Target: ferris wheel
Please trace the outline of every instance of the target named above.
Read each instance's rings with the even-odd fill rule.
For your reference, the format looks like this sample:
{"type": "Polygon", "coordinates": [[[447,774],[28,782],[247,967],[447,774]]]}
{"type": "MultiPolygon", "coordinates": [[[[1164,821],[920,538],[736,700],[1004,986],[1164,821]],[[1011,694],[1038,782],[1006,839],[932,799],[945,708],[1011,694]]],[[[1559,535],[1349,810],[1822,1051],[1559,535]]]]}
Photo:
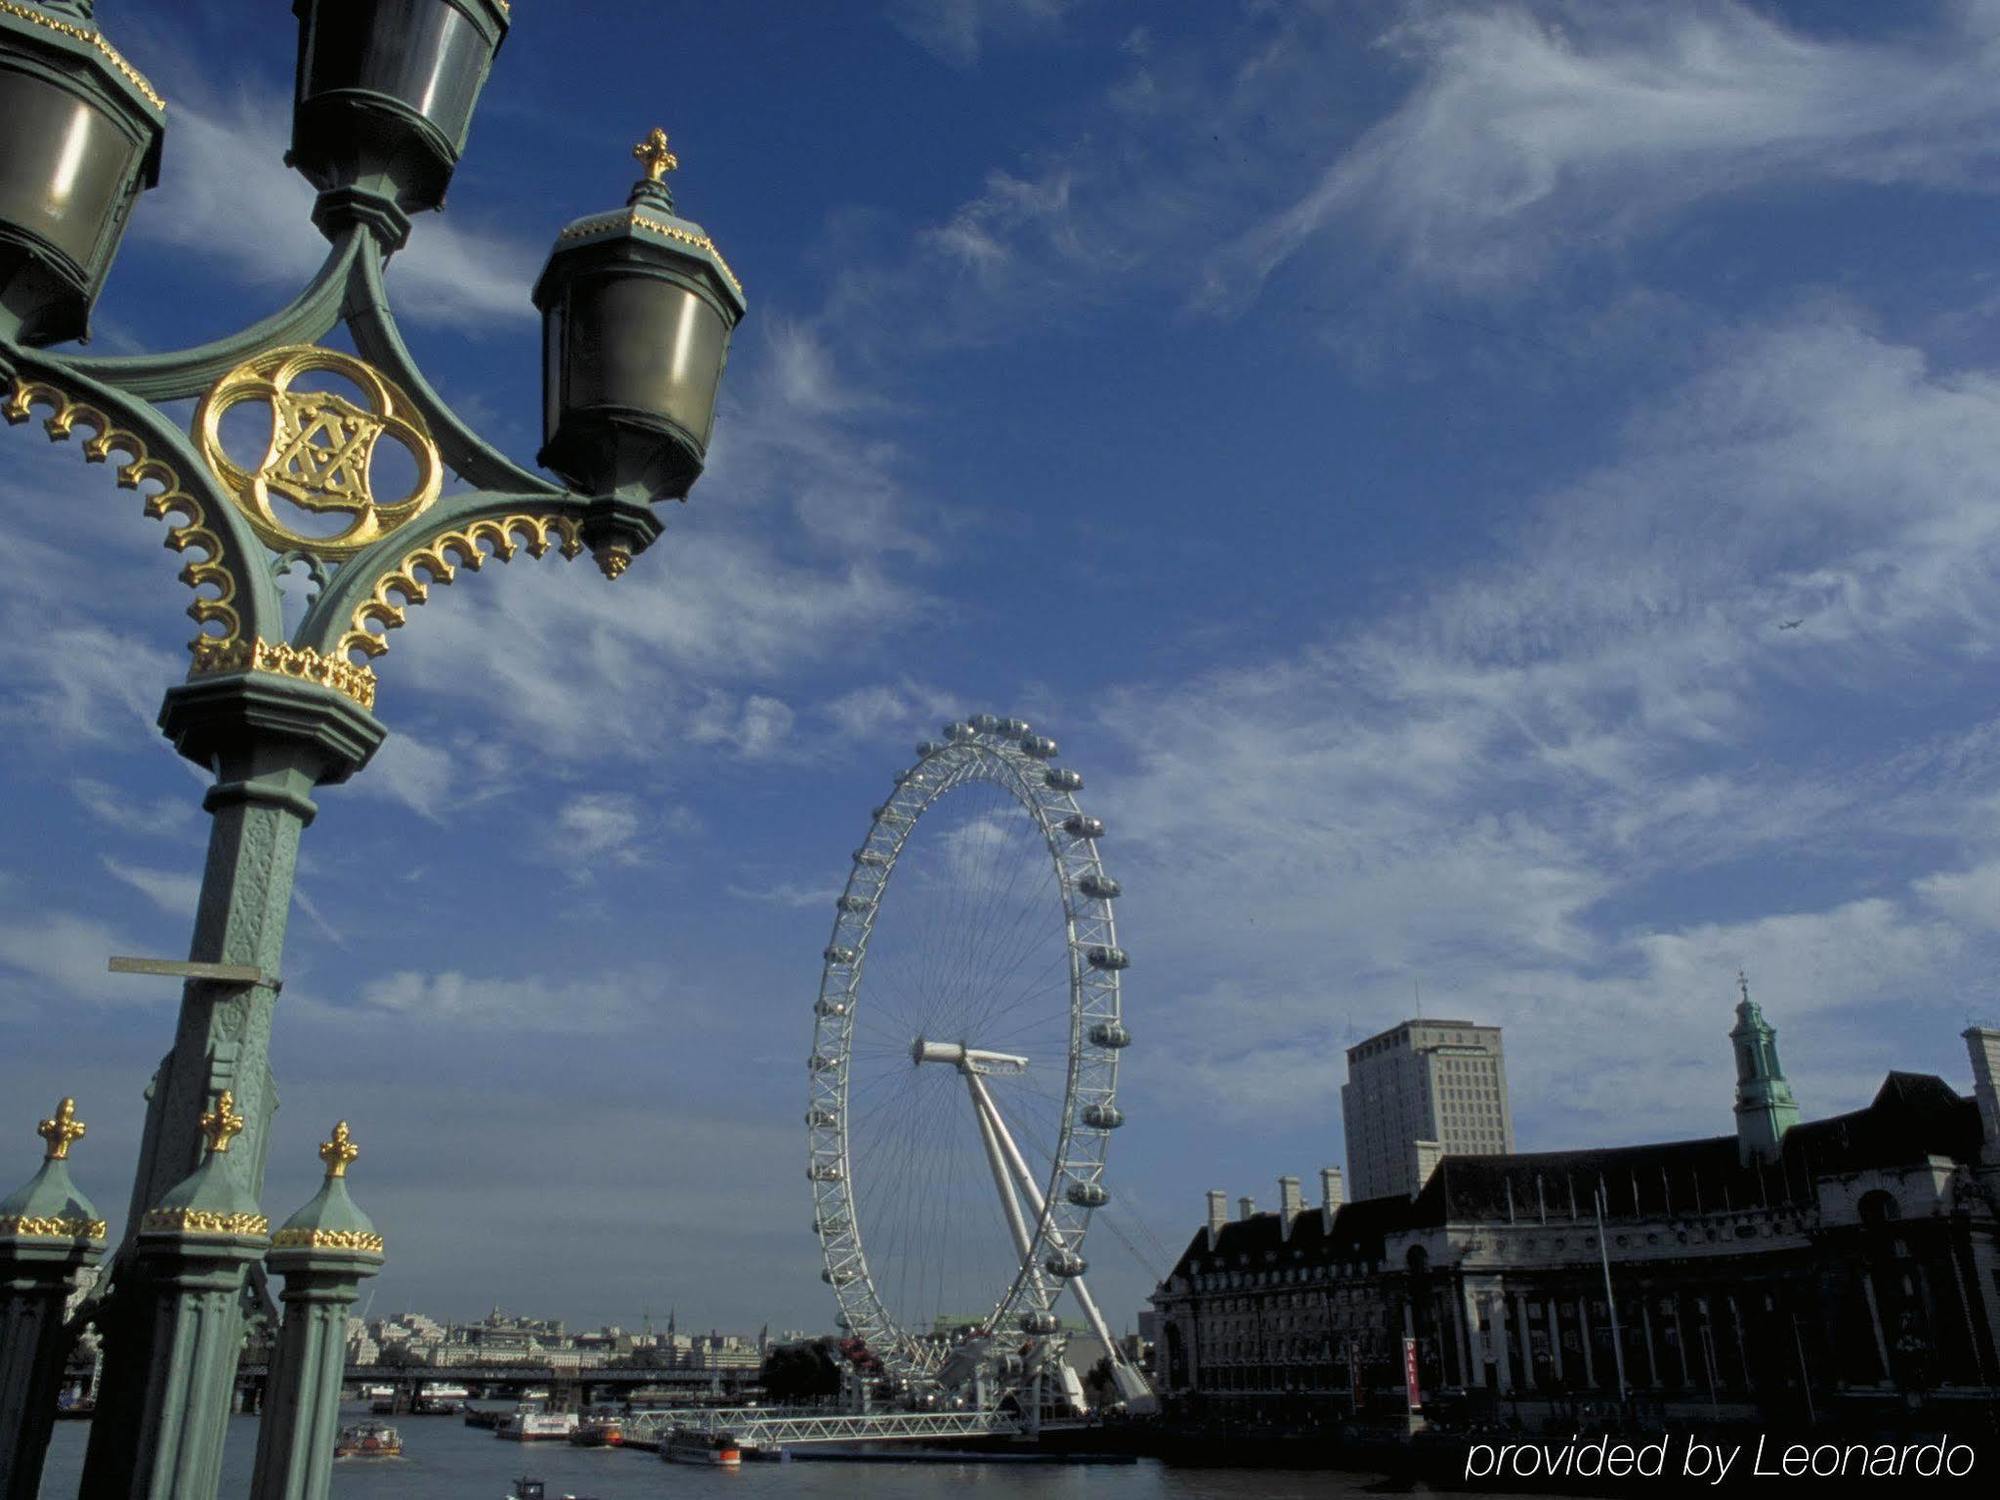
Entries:
{"type": "Polygon", "coordinates": [[[1131,1404],[1151,1399],[1143,1378],[1126,1365],[1085,1282],[1084,1240],[1092,1212],[1110,1199],[1103,1177],[1108,1138],[1124,1121],[1115,1100],[1118,1062],[1131,1037],[1120,1016],[1120,978],[1128,959],[1117,943],[1112,907],[1121,890],[1098,859],[1104,823],[1077,806],[1081,774],[1055,765],[1057,744],[1024,721],[983,714],[945,725],[942,740],[924,742],[873,817],[840,897],[816,1005],[808,1113],[809,1167],[824,1273],[840,1307],[840,1323],[913,1399],[996,1400],[1013,1376],[1060,1351],[1065,1293],[1110,1352],[1118,1393],[1131,1404]]]}

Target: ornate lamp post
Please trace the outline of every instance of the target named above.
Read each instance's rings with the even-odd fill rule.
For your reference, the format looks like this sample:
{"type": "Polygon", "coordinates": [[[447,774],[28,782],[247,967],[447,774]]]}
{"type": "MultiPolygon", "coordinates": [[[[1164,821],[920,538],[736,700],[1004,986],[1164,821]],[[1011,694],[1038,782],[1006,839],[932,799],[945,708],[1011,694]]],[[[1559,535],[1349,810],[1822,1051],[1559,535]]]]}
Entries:
{"type": "MultiPolygon", "coordinates": [[[[216,777],[203,802],[213,821],[178,1028],[152,1086],[125,1242],[113,1256],[97,1316],[106,1356],[84,1485],[90,1495],[206,1496],[228,1406],[226,1362],[177,1360],[166,1343],[185,1279],[138,1229],[193,1172],[252,1207],[260,1196],[274,1099],[267,1057],[299,836],[316,812],[312,791],[360,770],[383,740],[372,663],[430,587],[496,557],[591,554],[610,579],[659,536],[658,500],[684,497],[702,468],[730,336],[746,307],[740,285],[705,232],[676,215],[663,177],[676,163],[662,131],[635,148],[645,172],[624,208],[564,228],[533,294],[544,316],[545,448],[555,485],[491,448],[436,394],[402,340],[385,290],[384,264],[411,234],[411,214],[440,207],[480,90],[509,26],[509,0],[295,0],[300,32],[291,161],[319,191],[312,218],[331,244],[325,263],[289,305],[250,327],[197,348],[135,358],[50,353],[46,346],[81,335],[134,200],[157,176],[167,106],[96,28],[91,0],[0,0],[0,111],[10,127],[0,162],[0,413],[17,425],[38,414],[53,441],[83,433],[86,461],[116,460],[116,477],[169,532],[198,626],[187,680],[168,689],[159,724],[179,750],[216,777]],[[222,442],[223,417],[246,402],[269,408],[272,434],[261,457],[232,454],[222,442]],[[248,1124],[241,1149],[211,1150],[197,1123],[226,1091],[248,1124]],[[408,451],[418,477],[405,495],[378,495],[369,462],[384,441],[408,451]],[[302,563],[317,588],[298,627],[286,632],[275,576],[302,563]],[[175,1428],[176,1456],[148,1453],[144,1412],[195,1413],[175,1428]],[[157,403],[197,399],[191,435],[157,403]],[[317,343],[344,322],[360,357],[317,343]],[[330,374],[352,385],[353,398],[318,389],[330,374]],[[445,497],[446,470],[470,487],[445,497]]],[[[0,1473],[12,1445],[37,1441],[0,1411],[0,1473]]],[[[202,1274],[240,1283],[246,1257],[229,1255],[202,1274]]],[[[239,1314],[225,1297],[220,1334],[234,1341],[239,1314]]]]}

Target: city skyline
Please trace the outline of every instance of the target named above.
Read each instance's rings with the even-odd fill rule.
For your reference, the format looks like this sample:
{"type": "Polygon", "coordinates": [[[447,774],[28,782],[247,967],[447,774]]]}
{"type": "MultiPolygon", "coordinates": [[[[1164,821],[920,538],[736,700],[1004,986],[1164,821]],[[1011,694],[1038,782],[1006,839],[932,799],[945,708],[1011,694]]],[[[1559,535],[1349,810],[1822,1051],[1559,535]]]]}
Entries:
{"type": "MultiPolygon", "coordinates": [[[[1092,1285],[1121,1332],[1197,1219],[1199,1190],[1339,1163],[1342,1052],[1424,1001],[1506,1029],[1517,1144],[1526,1151],[1719,1134],[1731,1126],[1727,1039],[1740,968],[1774,1026],[1805,1118],[1862,1107],[1880,1082],[1879,1055],[1967,1086],[1952,1040],[1968,1015],[1989,1020],[2000,856],[2000,746],[1982,670],[2000,646],[1996,312],[1983,234],[2000,158],[2000,5],[1478,5],[1215,6],[1167,25],[1106,4],[898,1],[833,17],[784,6],[517,7],[444,216],[423,218],[389,275],[444,392],[525,461],[539,436],[532,277],[560,225],[623,199],[633,140],[662,124],[682,159],[673,190],[741,271],[753,308],[733,351],[709,477],[624,579],[520,559],[435,591],[379,665],[387,746],[307,831],[272,1057],[281,1099],[263,1208],[278,1220],[313,1193],[326,1126],[346,1117],[361,1148],[351,1190],[389,1240],[377,1301],[471,1315],[498,1301],[594,1325],[674,1301],[722,1327],[829,1323],[804,1171],[810,1012],[838,886],[892,775],[945,720],[984,710],[1032,719],[1085,776],[1131,957],[1110,1218],[1091,1235],[1092,1285]]],[[[14,731],[0,894],[0,1164],[10,1189],[34,1170],[34,1120],[67,1093],[92,1125],[72,1169],[117,1230],[131,1177],[145,1079],[171,1038],[173,986],[103,971],[109,953],[181,956],[202,854],[201,779],[152,728],[161,690],[185,672],[177,566],[131,496],[31,425],[6,429],[0,495],[42,523],[5,550],[0,712],[14,731]]],[[[308,189],[282,166],[294,32],[268,5],[192,0],[172,7],[101,6],[99,20],[171,101],[161,187],[140,201],[96,318],[97,352],[178,346],[280,302],[319,258],[308,189]]]]}

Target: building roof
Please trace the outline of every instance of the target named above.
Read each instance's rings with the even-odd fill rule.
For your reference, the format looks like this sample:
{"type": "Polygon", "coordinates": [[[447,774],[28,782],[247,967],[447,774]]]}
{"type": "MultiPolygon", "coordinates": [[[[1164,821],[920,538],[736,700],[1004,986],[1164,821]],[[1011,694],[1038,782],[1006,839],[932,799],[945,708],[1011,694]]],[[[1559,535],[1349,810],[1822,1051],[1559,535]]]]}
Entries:
{"type": "Polygon", "coordinates": [[[1499,1032],[1501,1027],[1458,1019],[1417,1017],[1401,1021],[1347,1048],[1350,1058],[1362,1048],[1390,1038],[1402,1030],[1415,1027],[1448,1028],[1486,1032],[1499,1032]]]}
{"type": "Polygon", "coordinates": [[[1871,1103],[1862,1109],[1795,1126],[1786,1133],[1777,1162],[1742,1165],[1736,1136],[1565,1151],[1485,1156],[1447,1155],[1417,1198],[1384,1197],[1344,1203],[1326,1234],[1320,1208],[1308,1208],[1296,1218],[1289,1242],[1282,1236],[1279,1213],[1265,1212],[1225,1224],[1211,1252],[1205,1227],[1194,1234],[1171,1274],[1185,1274],[1199,1261],[1262,1265],[1268,1251],[1300,1251],[1306,1261],[1373,1261],[1382,1257],[1385,1234],[1454,1221],[1590,1217],[1596,1192],[1603,1188],[1608,1218],[1660,1217],[1815,1202],[1819,1177],[1921,1163],[1934,1156],[1967,1163],[1978,1158],[1983,1133],[1976,1103],[1933,1075],[1891,1071],[1871,1103]]]}

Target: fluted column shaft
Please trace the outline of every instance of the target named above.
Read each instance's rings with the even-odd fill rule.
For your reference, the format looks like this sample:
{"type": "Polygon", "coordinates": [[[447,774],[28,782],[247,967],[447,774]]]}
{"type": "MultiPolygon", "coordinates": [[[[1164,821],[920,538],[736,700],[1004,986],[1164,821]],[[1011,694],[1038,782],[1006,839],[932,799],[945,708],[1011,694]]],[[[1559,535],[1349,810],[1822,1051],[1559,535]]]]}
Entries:
{"type": "Polygon", "coordinates": [[[64,1329],[64,1309],[79,1272],[97,1260],[98,1249],[67,1244],[44,1247],[0,1241],[0,1500],[36,1500],[62,1376],[71,1341],[64,1329]]]}
{"type": "Polygon", "coordinates": [[[379,1269],[382,1257],[359,1252],[274,1250],[269,1258],[272,1270],[284,1274],[283,1318],[259,1431],[250,1500],[327,1500],[339,1423],[339,1399],[345,1371],[346,1318],[356,1299],[359,1281],[379,1269]]]}

